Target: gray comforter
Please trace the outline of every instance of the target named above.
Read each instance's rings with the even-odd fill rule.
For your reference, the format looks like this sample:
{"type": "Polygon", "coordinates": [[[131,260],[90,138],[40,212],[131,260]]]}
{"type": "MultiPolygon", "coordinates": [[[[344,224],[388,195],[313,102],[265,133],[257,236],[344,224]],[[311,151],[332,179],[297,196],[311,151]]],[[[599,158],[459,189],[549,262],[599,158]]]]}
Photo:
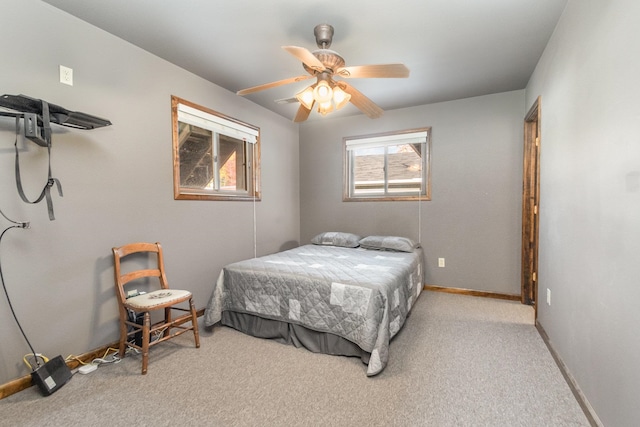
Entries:
{"type": "Polygon", "coordinates": [[[332,246],[306,245],[291,250],[227,265],[220,274],[205,312],[205,323],[208,327],[220,321],[222,312],[227,310],[251,314],[270,319],[299,324],[313,330],[332,333],[349,340],[371,354],[366,375],[375,375],[383,370],[388,361],[390,340],[400,330],[411,308],[422,289],[422,253],[420,247],[411,253],[348,248],[332,246]]]}

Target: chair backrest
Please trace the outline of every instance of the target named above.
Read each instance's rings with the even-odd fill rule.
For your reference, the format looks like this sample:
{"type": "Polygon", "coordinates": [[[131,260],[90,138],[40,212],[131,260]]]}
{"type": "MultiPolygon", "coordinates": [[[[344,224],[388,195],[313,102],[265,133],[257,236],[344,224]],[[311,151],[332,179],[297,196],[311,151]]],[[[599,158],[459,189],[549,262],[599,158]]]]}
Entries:
{"type": "Polygon", "coordinates": [[[133,243],[113,248],[115,281],[117,295],[120,302],[126,301],[125,289],[125,285],[131,281],[147,277],[158,277],[161,289],[168,289],[168,284],[165,273],[162,248],[160,243],[147,243],[142,242],[138,243],[133,243]],[[156,254],[157,264],[156,268],[146,269],[139,269],[129,272],[123,273],[121,267],[122,259],[130,255],[139,253],[156,254]]]}

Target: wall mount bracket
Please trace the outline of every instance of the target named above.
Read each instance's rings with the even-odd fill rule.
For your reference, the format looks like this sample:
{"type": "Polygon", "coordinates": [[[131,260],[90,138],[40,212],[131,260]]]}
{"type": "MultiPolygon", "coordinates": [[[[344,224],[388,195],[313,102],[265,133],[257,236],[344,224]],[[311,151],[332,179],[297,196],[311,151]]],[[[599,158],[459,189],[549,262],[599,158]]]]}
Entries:
{"type": "Polygon", "coordinates": [[[22,200],[27,203],[35,204],[46,198],[50,221],[55,219],[50,191],[51,187],[57,185],[59,195],[62,196],[62,189],[60,181],[52,177],[50,156],[51,152],[51,130],[50,123],[56,124],[77,129],[93,129],[110,125],[111,121],[84,113],[71,111],[54,104],[50,104],[45,101],[28,97],[24,95],[4,95],[0,96],[0,106],[14,111],[0,111],[0,116],[16,118],[16,134],[15,149],[16,157],[15,168],[17,189],[22,200]],[[30,201],[24,193],[21,182],[19,163],[19,153],[17,144],[20,133],[20,119],[24,119],[24,136],[39,145],[48,149],[49,157],[48,180],[36,201],[30,201]]]}
{"type": "MultiPolygon", "coordinates": [[[[0,97],[0,106],[15,111],[11,112],[0,111],[0,116],[24,118],[25,126],[25,137],[44,147],[48,146],[44,134],[44,128],[46,127],[43,109],[43,101],[23,95],[9,95],[5,94],[0,97]]],[[[80,112],[71,111],[54,104],[47,103],[49,111],[49,122],[68,127],[87,130],[107,126],[113,124],[108,120],[80,112]]]]}

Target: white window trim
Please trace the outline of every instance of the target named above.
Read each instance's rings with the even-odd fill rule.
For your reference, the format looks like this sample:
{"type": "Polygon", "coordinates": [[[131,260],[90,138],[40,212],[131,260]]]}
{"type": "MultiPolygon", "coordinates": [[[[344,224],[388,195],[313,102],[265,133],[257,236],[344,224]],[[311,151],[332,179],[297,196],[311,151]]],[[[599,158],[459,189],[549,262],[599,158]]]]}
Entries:
{"type": "Polygon", "coordinates": [[[215,115],[211,114],[183,104],[178,103],[178,120],[182,122],[197,126],[218,133],[253,144],[257,143],[258,131],[215,115]]]}
{"type": "Polygon", "coordinates": [[[348,150],[396,145],[409,144],[426,143],[428,136],[428,130],[423,131],[393,134],[381,136],[367,137],[356,137],[353,139],[346,139],[345,144],[348,150]]]}

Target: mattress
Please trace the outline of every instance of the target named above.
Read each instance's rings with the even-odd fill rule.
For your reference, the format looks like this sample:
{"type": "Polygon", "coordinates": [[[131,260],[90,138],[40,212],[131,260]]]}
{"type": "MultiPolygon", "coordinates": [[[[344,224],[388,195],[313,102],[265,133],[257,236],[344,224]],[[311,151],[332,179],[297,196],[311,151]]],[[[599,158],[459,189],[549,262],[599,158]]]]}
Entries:
{"type": "Polygon", "coordinates": [[[223,312],[243,313],[263,318],[302,326],[313,331],[334,334],[355,344],[368,354],[367,376],[372,376],[381,372],[388,362],[390,341],[402,327],[411,309],[422,289],[422,251],[419,247],[410,252],[386,251],[318,245],[306,245],[297,248],[261,257],[238,262],[225,266],[218,277],[205,311],[205,325],[210,326],[221,321],[223,312]]]}

